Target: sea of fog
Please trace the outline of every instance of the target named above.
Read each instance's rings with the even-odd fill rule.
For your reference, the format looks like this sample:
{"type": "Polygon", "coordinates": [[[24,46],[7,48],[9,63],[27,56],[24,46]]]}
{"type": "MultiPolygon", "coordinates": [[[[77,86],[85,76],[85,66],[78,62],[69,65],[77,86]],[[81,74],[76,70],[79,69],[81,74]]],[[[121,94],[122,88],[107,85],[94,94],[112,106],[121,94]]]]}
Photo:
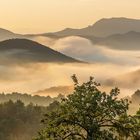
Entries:
{"type": "MultiPolygon", "coordinates": [[[[28,93],[32,94],[39,90],[41,90],[52,87],[57,86],[57,87],[62,86],[69,86],[73,85],[71,78],[72,74],[76,74],[78,78],[81,83],[88,80],[89,76],[93,76],[97,82],[100,82],[102,86],[102,90],[106,90],[107,91],[114,87],[119,87],[121,90],[121,96],[125,96],[133,94],[135,90],[139,89],[140,82],[139,78],[140,73],[139,68],[140,60],[139,62],[140,51],[130,51],[114,50],[110,49],[106,46],[99,46],[90,42],[89,40],[79,37],[69,37],[58,39],[54,39],[40,36],[32,39],[50,47],[67,55],[72,57],[89,63],[84,64],[72,63],[67,64],[47,63],[31,63],[19,64],[5,63],[1,60],[0,67],[0,92],[11,92],[15,91],[23,93],[28,93]]],[[[5,57],[5,55],[2,56],[5,57]]]]}

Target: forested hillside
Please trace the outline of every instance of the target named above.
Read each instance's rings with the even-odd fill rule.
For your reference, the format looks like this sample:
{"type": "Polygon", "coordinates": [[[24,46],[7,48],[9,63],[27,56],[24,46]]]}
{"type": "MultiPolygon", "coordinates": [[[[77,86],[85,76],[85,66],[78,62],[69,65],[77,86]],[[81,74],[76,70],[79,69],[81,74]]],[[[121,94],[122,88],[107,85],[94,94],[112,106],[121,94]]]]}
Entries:
{"type": "Polygon", "coordinates": [[[0,140],[30,140],[37,135],[38,130],[42,127],[41,126],[40,122],[44,113],[51,111],[56,105],[57,107],[57,103],[56,101],[53,103],[49,105],[51,106],[45,107],[38,106],[31,104],[25,106],[25,104],[19,100],[14,103],[13,101],[9,100],[10,101],[0,104],[0,140]]]}
{"type": "Polygon", "coordinates": [[[31,103],[35,105],[43,106],[47,106],[51,103],[57,100],[58,101],[60,101],[64,96],[60,94],[56,97],[53,98],[49,96],[45,96],[47,97],[43,96],[35,95],[33,96],[29,94],[23,94],[15,92],[14,93],[4,94],[5,93],[0,94],[0,103],[3,103],[8,101],[11,100],[14,102],[18,101],[16,100],[20,100],[26,105],[27,105],[31,103]]]}

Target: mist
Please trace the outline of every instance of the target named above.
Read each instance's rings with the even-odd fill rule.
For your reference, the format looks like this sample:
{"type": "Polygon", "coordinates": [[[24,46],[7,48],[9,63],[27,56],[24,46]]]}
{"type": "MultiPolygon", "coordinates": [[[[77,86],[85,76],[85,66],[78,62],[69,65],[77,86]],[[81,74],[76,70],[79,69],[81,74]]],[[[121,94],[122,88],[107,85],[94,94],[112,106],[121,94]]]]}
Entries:
{"type": "MultiPolygon", "coordinates": [[[[57,86],[59,90],[59,86],[72,86],[73,84],[71,77],[74,74],[76,74],[80,82],[81,83],[88,80],[89,76],[91,76],[95,77],[96,81],[101,83],[103,87],[104,90],[113,88],[115,86],[119,86],[118,82],[117,84],[112,82],[111,83],[107,82],[105,82],[109,79],[123,75],[127,73],[129,71],[133,71],[134,67],[127,66],[123,67],[119,65],[109,64],[95,63],[97,64],[77,64],[79,63],[73,64],[67,64],[47,63],[28,63],[30,64],[20,65],[1,65],[0,76],[0,92],[13,92],[13,91],[32,94],[38,91],[38,90],[42,90],[48,88],[56,86],[57,86]]],[[[130,81],[130,83],[121,86],[122,90],[127,90],[130,92],[123,93],[122,96],[124,96],[134,94],[129,91],[133,90],[135,91],[138,87],[139,84],[133,88],[133,87],[130,88],[129,84],[134,81],[130,81]]],[[[125,77],[120,83],[122,83],[122,81],[123,80],[125,83],[125,77]]],[[[54,92],[57,93],[57,91],[54,92]]]]}
{"type": "MultiPolygon", "coordinates": [[[[23,60],[16,59],[14,57],[19,50],[15,50],[8,52],[4,52],[0,54],[0,92],[11,92],[15,91],[20,92],[25,92],[31,94],[40,94],[42,93],[37,91],[42,91],[43,95],[47,95],[54,96],[58,95],[56,88],[54,92],[50,92],[49,88],[53,87],[57,87],[59,94],[60,92],[59,88],[66,87],[71,87],[73,84],[71,77],[74,74],[76,74],[81,83],[88,80],[89,76],[95,77],[96,81],[101,83],[103,90],[109,91],[112,87],[118,87],[122,90],[121,96],[125,96],[133,94],[135,90],[139,89],[140,80],[137,78],[139,74],[139,68],[140,70],[139,63],[139,51],[126,51],[112,50],[104,46],[98,46],[93,44],[87,39],[79,37],[68,37],[60,39],[56,39],[45,37],[38,36],[33,39],[58,51],[62,53],[72,57],[89,63],[78,64],[80,63],[56,63],[30,61],[22,59],[23,60]]],[[[25,50],[20,50],[21,52],[26,54],[25,50]]],[[[72,90],[66,90],[66,92],[72,92],[72,90]]]]}
{"type": "Polygon", "coordinates": [[[93,44],[90,40],[80,37],[76,36],[72,36],[70,37],[66,37],[59,39],[54,39],[46,37],[36,37],[32,39],[39,42],[41,42],[40,43],[50,47],[64,54],[72,57],[77,59],[92,63],[99,63],[97,62],[105,63],[109,63],[127,65],[139,65],[139,57],[140,51],[116,50],[108,48],[110,47],[99,45],[93,44]]]}

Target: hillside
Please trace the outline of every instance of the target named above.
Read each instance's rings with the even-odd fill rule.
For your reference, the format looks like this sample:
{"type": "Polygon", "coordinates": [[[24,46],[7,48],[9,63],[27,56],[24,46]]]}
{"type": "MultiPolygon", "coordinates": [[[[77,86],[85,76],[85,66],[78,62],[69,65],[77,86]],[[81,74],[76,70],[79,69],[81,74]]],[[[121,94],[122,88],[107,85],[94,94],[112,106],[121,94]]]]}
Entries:
{"type": "Polygon", "coordinates": [[[112,35],[106,38],[102,39],[99,43],[99,44],[107,46],[113,49],[126,50],[140,50],[140,32],[130,31],[130,32],[123,34],[118,34],[112,35]]]}
{"type": "Polygon", "coordinates": [[[54,97],[60,95],[58,94],[66,95],[66,96],[72,93],[74,89],[74,87],[72,86],[55,86],[41,90],[36,91],[36,92],[32,94],[36,95],[47,96],[51,95],[51,97],[54,97]]]}
{"type": "Polygon", "coordinates": [[[0,41],[7,40],[8,39],[19,38],[23,38],[23,35],[17,34],[5,29],[1,28],[0,29],[0,41]]]}
{"type": "Polygon", "coordinates": [[[98,21],[93,25],[93,29],[94,35],[101,37],[105,37],[115,34],[122,34],[132,31],[140,32],[140,20],[138,19],[121,18],[120,18],[104,18],[98,21]]]}
{"type": "Polygon", "coordinates": [[[123,50],[140,50],[140,32],[131,31],[123,34],[114,34],[110,36],[103,38],[96,38],[93,36],[82,36],[87,39],[88,39],[94,44],[105,46],[112,49],[123,50]]]}
{"type": "Polygon", "coordinates": [[[25,39],[10,39],[12,40],[8,40],[0,42],[0,51],[1,55],[0,56],[1,60],[4,60],[8,58],[19,61],[22,60],[22,62],[58,62],[62,63],[74,62],[80,62],[70,57],[64,55],[58,52],[53,50],[50,48],[33,41],[25,39]]]}

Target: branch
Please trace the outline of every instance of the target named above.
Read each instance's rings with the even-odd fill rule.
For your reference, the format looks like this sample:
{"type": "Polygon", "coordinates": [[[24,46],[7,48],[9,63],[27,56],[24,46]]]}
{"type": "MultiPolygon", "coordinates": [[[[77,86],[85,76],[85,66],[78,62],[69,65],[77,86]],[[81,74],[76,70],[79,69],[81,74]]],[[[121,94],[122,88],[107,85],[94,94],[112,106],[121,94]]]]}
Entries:
{"type": "Polygon", "coordinates": [[[77,133],[71,133],[69,134],[62,139],[65,140],[67,138],[71,136],[79,136],[83,138],[85,140],[87,139],[81,134],[77,133]]]}
{"type": "Polygon", "coordinates": [[[84,126],[77,122],[75,122],[68,120],[64,119],[66,120],[62,120],[64,121],[60,122],[60,124],[63,123],[67,123],[71,125],[72,123],[72,125],[76,125],[80,127],[86,131],[87,133],[87,128],[84,127],[84,126]]]}

